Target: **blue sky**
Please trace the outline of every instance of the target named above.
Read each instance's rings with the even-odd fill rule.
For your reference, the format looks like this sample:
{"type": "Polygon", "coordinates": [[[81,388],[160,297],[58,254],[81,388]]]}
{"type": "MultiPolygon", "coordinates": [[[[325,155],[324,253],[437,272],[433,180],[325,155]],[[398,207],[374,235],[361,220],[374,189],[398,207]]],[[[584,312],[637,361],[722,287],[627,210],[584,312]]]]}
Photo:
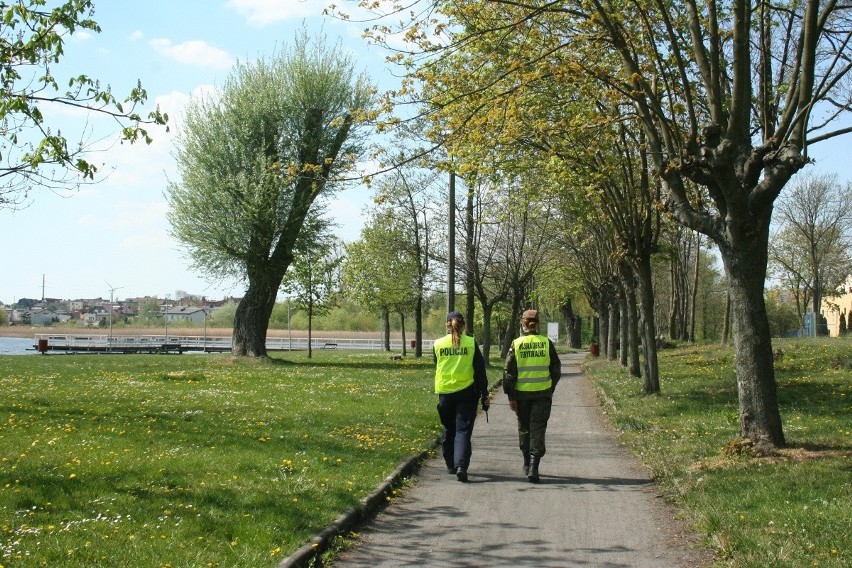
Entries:
{"type": "MultiPolygon", "coordinates": [[[[153,295],[174,297],[179,290],[216,299],[229,295],[243,295],[242,284],[209,282],[189,269],[189,261],[168,233],[165,192],[168,179],[176,179],[172,154],[174,133],[180,122],[180,111],[193,94],[223,84],[236,60],[253,61],[291,43],[300,26],[323,32],[330,43],[339,40],[352,54],[357,69],[366,71],[380,87],[390,88],[395,82],[384,63],[384,53],[360,38],[365,24],[347,23],[321,16],[327,0],[149,0],[145,1],[95,0],[95,19],[103,29],[100,34],[76,34],[66,42],[64,58],[54,72],[61,83],[73,74],[85,73],[111,85],[114,93],[122,98],[140,79],[151,102],[170,114],[171,132],[154,131],[155,144],[116,145],[103,142],[104,152],[91,157],[94,163],[105,163],[106,179],[63,198],[47,191],[34,191],[31,206],[19,211],[0,210],[0,238],[3,252],[0,273],[0,301],[10,303],[22,297],[41,298],[43,281],[45,297],[67,298],[109,297],[111,286],[117,298],[153,295]]],[[[369,190],[355,186],[337,195],[330,210],[340,225],[340,235],[350,241],[358,237],[362,210],[369,200],[369,190]]],[[[51,124],[59,125],[69,139],[77,135],[86,118],[63,109],[44,109],[51,124]]]]}
{"type": "MultiPolygon", "coordinates": [[[[0,238],[2,254],[0,273],[0,301],[10,303],[22,297],[37,298],[44,296],[71,299],[110,296],[111,287],[118,298],[152,295],[174,298],[179,290],[216,299],[245,292],[241,283],[209,282],[189,268],[189,260],[169,234],[164,193],[168,179],[176,179],[172,155],[174,134],[180,124],[181,109],[193,95],[223,83],[236,60],[254,60],[290,43],[301,25],[325,34],[329,41],[340,40],[351,53],[358,69],[364,69],[381,88],[392,88],[397,82],[384,60],[385,53],[360,38],[365,24],[340,21],[321,16],[328,0],[148,0],[144,2],[121,0],[96,0],[96,19],[103,31],[99,34],[80,34],[67,40],[65,57],[55,73],[60,80],[81,72],[100,79],[122,97],[141,79],[151,102],[170,114],[172,132],[154,131],[155,142],[151,146],[101,143],[105,150],[90,161],[106,163],[101,172],[110,174],[102,181],[63,198],[46,191],[34,191],[31,206],[19,211],[0,210],[0,238]]],[[[330,209],[345,240],[354,240],[360,231],[363,208],[369,203],[369,190],[355,186],[337,195],[330,209]]],[[[810,154],[818,163],[807,171],[838,173],[841,181],[852,181],[850,135],[813,147],[810,154]]],[[[43,109],[51,123],[59,125],[70,139],[77,135],[86,117],[60,109],[43,109]]]]}

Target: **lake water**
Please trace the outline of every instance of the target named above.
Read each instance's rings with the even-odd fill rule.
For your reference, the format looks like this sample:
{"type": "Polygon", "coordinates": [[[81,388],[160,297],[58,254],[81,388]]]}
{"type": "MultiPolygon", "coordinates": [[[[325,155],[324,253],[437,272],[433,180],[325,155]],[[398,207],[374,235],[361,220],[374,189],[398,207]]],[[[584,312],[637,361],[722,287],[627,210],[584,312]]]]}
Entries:
{"type": "Polygon", "coordinates": [[[13,355],[38,354],[34,349],[35,340],[31,338],[0,337],[0,355],[13,355]]]}

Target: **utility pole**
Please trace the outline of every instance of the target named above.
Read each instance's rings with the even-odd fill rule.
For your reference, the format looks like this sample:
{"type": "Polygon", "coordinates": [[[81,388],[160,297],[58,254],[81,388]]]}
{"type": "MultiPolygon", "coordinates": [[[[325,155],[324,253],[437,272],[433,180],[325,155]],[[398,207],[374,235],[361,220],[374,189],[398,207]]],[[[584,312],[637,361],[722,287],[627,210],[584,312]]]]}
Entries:
{"type": "Polygon", "coordinates": [[[449,200],[448,223],[449,244],[448,259],[447,290],[447,312],[454,311],[455,274],[455,235],[456,231],[455,222],[455,172],[451,170],[449,181],[449,200]]]}
{"type": "Polygon", "coordinates": [[[466,294],[466,311],[465,316],[467,320],[467,332],[473,334],[473,324],[475,313],[475,304],[474,275],[473,268],[475,260],[474,239],[474,195],[472,187],[467,187],[466,220],[466,224],[467,232],[465,244],[466,264],[465,282],[466,294]]]}

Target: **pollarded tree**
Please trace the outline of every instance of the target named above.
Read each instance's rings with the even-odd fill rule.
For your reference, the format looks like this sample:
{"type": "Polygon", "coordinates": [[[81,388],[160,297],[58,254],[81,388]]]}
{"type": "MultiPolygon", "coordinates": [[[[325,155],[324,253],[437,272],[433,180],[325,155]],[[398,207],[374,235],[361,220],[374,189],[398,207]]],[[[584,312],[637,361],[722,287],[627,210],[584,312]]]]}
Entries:
{"type": "Polygon", "coordinates": [[[718,246],[729,281],[733,307],[741,434],[765,450],[786,444],[777,400],[769,324],[763,295],[767,265],[769,228],[774,202],[793,175],[806,165],[809,144],[847,132],[832,119],[849,109],[849,43],[852,25],[841,3],[812,0],[786,5],[736,0],[703,4],[690,0],[668,3],[651,2],[630,4],[635,17],[623,18],[624,11],[611,4],[594,0],[588,6],[571,3],[576,9],[568,19],[581,29],[564,44],[576,57],[577,69],[601,80],[601,86],[628,95],[643,126],[668,211],[678,222],[709,237],[718,246]],[[597,68],[594,54],[611,50],[619,53],[620,63],[614,70],[597,68]],[[693,184],[707,193],[707,198],[690,190],[693,184]]]}
{"type": "Polygon", "coordinates": [[[702,3],[694,0],[615,2],[572,0],[553,2],[518,2],[514,0],[423,1],[419,9],[399,8],[416,19],[406,37],[419,42],[423,52],[450,59],[468,50],[479,54],[441,76],[441,65],[412,63],[421,82],[450,85],[438,108],[442,113],[458,102],[464,107],[449,130],[471,132],[479,125],[471,118],[492,112],[492,120],[500,115],[510,128],[569,128],[576,125],[546,120],[524,121],[524,109],[507,101],[531,83],[555,81],[572,90],[580,77],[596,83],[601,97],[628,98],[643,129],[654,172],[659,178],[666,210],[678,222],[709,237],[717,246],[727,273],[733,306],[741,436],[751,439],[760,450],[785,445],[775,380],[770,333],[764,298],[770,221],[775,200],[792,176],[807,164],[809,145],[852,131],[836,119],[852,110],[850,43],[852,24],[846,3],[816,0],[780,4],[762,1],[730,0],[702,3]],[[424,19],[438,34],[424,33],[424,19]],[[496,70],[477,83],[482,71],[496,70]]]}
{"type": "Polygon", "coordinates": [[[338,46],[329,47],[322,38],[312,40],[304,30],[297,35],[294,45],[269,60],[238,64],[219,94],[190,103],[176,153],[180,182],[169,183],[170,217],[173,234],[186,246],[196,268],[214,277],[246,280],[249,286],[235,313],[232,354],[239,356],[266,357],[266,337],[269,321],[281,281],[294,258],[294,247],[314,203],[338,188],[341,174],[352,170],[361,150],[358,128],[370,111],[373,90],[364,75],[356,75],[351,58],[338,46]]]}
{"type": "Polygon", "coordinates": [[[151,142],[145,125],[164,125],[168,117],[157,110],[151,111],[144,119],[137,109],[147,101],[147,92],[138,84],[123,101],[118,99],[108,86],[82,73],[61,82],[67,85],[60,88],[60,82],[53,72],[53,68],[63,56],[66,39],[75,31],[101,32],[94,18],[94,2],[87,0],[69,0],[47,9],[44,0],[16,0],[0,3],[0,125],[0,208],[15,208],[26,204],[30,190],[41,188],[61,191],[94,181],[98,168],[86,158],[97,149],[89,138],[91,125],[83,123],[79,139],[70,140],[57,128],[45,122],[46,108],[71,107],[114,120],[121,132],[122,140],[151,142]]]}

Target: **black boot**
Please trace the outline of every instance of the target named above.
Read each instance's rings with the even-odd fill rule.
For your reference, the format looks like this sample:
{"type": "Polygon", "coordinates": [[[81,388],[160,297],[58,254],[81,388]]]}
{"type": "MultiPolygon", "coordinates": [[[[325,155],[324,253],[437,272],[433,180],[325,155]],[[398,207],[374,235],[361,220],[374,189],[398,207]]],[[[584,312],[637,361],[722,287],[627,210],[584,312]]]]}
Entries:
{"type": "Polygon", "coordinates": [[[525,476],[528,475],[530,467],[530,454],[528,453],[524,453],[523,456],[523,472],[525,476]]]}
{"type": "Polygon", "coordinates": [[[539,468],[540,458],[539,456],[532,456],[529,469],[527,476],[529,481],[533,483],[538,483],[540,480],[538,468],[539,468]]]}

